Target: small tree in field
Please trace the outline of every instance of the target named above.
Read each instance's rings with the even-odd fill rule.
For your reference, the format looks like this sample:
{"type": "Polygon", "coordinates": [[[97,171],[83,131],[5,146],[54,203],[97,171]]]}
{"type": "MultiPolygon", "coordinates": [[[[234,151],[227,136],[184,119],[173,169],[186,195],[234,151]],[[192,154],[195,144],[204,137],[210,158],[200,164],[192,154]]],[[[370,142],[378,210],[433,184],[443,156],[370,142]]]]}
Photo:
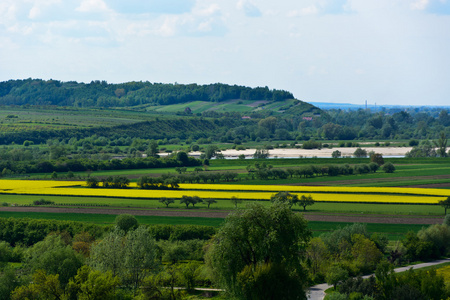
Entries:
{"type": "Polygon", "coordinates": [[[174,199],[168,198],[162,197],[164,198],[159,199],[159,202],[165,204],[167,208],[168,208],[170,204],[174,203],[174,199]]]}
{"type": "Polygon", "coordinates": [[[279,201],[281,202],[288,203],[289,207],[291,207],[299,201],[298,196],[285,191],[281,191],[283,192],[279,192],[276,194],[271,196],[270,201],[271,199],[271,202],[279,201]]]}
{"type": "Polygon", "coordinates": [[[447,213],[447,209],[450,208],[450,196],[449,198],[448,196],[446,200],[439,201],[439,205],[443,207],[445,210],[445,216],[447,213]]]}
{"type": "Polygon", "coordinates": [[[367,157],[367,151],[359,147],[359,148],[356,149],[354,153],[353,152],[354,157],[359,158],[363,158],[367,157]]]}
{"type": "Polygon", "coordinates": [[[97,188],[99,186],[99,182],[98,178],[94,177],[88,177],[88,180],[87,178],[86,183],[87,187],[92,188],[97,188]]]}
{"type": "Polygon", "coordinates": [[[206,202],[208,207],[209,209],[210,207],[210,205],[218,202],[214,199],[208,198],[209,199],[205,199],[204,202],[206,202]]]}
{"type": "Polygon", "coordinates": [[[306,206],[310,206],[314,204],[315,202],[315,201],[311,195],[305,196],[306,195],[302,195],[297,203],[298,205],[303,207],[305,212],[306,210],[306,206]]]}
{"type": "Polygon", "coordinates": [[[336,150],[332,152],[332,158],[337,158],[341,157],[341,151],[337,150],[336,150]]]}
{"type": "Polygon", "coordinates": [[[387,163],[382,166],[383,171],[386,173],[393,173],[395,170],[395,166],[390,162],[387,163]]]}
{"type": "Polygon", "coordinates": [[[373,153],[370,157],[370,161],[375,163],[379,165],[377,166],[382,166],[384,163],[384,159],[382,155],[382,154],[377,153],[373,153]]]}
{"type": "Polygon", "coordinates": [[[243,201],[243,200],[238,198],[234,196],[232,196],[230,200],[234,205],[236,209],[239,203],[240,205],[243,201]]]}
{"type": "Polygon", "coordinates": [[[265,159],[269,157],[269,150],[265,149],[258,148],[253,155],[253,158],[256,159],[265,159]]]}

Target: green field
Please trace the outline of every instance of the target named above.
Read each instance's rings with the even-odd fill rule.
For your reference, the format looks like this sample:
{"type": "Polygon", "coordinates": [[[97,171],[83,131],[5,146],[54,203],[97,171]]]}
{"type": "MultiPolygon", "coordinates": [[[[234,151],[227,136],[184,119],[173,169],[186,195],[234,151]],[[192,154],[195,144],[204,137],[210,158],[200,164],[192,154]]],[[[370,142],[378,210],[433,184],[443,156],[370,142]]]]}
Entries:
{"type": "MultiPolygon", "coordinates": [[[[4,212],[0,211],[0,218],[23,218],[40,219],[61,220],[78,221],[98,224],[103,225],[112,225],[117,215],[115,214],[82,214],[66,213],[62,214],[56,213],[11,212],[4,212]]],[[[139,223],[150,225],[157,224],[180,225],[198,225],[219,227],[223,223],[223,219],[217,218],[202,218],[180,217],[143,216],[135,216],[139,223]]]]}
{"type": "MultiPolygon", "coordinates": [[[[137,208],[141,209],[150,208],[165,208],[165,205],[156,200],[148,199],[137,199],[106,197],[84,197],[62,196],[45,196],[23,195],[0,194],[0,203],[7,203],[10,205],[32,205],[33,201],[43,199],[55,202],[55,206],[74,206],[105,207],[113,209],[128,208],[137,208]]],[[[445,210],[438,205],[423,205],[401,204],[361,203],[344,203],[322,202],[316,202],[314,205],[307,208],[307,213],[321,214],[322,213],[346,213],[369,214],[404,215],[420,215],[443,216],[445,210]]],[[[194,209],[206,213],[211,210],[230,210],[235,208],[230,200],[217,200],[217,203],[212,204],[209,210],[205,204],[197,204],[193,209],[191,205],[189,210],[194,209]]],[[[185,205],[176,200],[175,203],[169,205],[169,210],[186,210],[185,205]]],[[[270,201],[262,201],[256,201],[266,206],[271,205],[270,201]]],[[[244,201],[238,207],[245,207],[246,204],[255,201],[244,201]]],[[[304,209],[294,205],[293,210],[301,212],[304,209]]]]}
{"type": "MultiPolygon", "coordinates": [[[[48,213],[0,212],[0,218],[23,218],[40,219],[63,220],[77,221],[93,223],[103,225],[112,225],[117,215],[99,214],[76,214],[68,213],[64,214],[48,213]]],[[[135,216],[140,224],[145,224],[150,225],[157,224],[180,225],[198,225],[220,227],[223,223],[225,219],[217,218],[201,218],[179,217],[140,216],[135,216]]],[[[375,224],[367,223],[367,230],[371,233],[379,233],[386,234],[390,240],[397,240],[402,238],[409,231],[418,231],[423,228],[423,225],[385,224],[375,224]]],[[[311,221],[307,223],[313,232],[313,236],[318,236],[323,233],[331,231],[352,224],[344,222],[319,222],[311,221]]]]}

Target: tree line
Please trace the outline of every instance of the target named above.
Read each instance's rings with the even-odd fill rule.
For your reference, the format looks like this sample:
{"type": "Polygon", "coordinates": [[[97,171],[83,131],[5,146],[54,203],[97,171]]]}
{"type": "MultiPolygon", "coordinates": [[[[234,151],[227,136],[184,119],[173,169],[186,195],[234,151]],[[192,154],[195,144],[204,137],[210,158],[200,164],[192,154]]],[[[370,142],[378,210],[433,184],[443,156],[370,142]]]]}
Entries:
{"type": "Polygon", "coordinates": [[[73,172],[86,171],[109,170],[139,169],[156,168],[163,168],[191,166],[198,166],[202,165],[202,161],[186,155],[183,159],[179,161],[180,157],[169,157],[157,158],[153,157],[141,158],[131,158],[104,160],[82,159],[68,159],[63,157],[56,160],[17,161],[5,160],[0,160],[0,170],[2,170],[2,175],[19,174],[34,173],[71,172],[73,178],[73,172]]]}
{"type": "Polygon", "coordinates": [[[267,87],[261,87],[253,88],[235,85],[230,85],[218,83],[205,85],[189,84],[170,84],[143,82],[132,82],[117,84],[110,84],[105,81],[92,81],[86,84],[73,81],[63,82],[56,80],[29,79],[22,80],[12,80],[0,82],[0,104],[7,105],[50,105],[84,107],[116,107],[133,106],[145,104],[164,105],[182,103],[199,100],[217,102],[234,99],[253,100],[272,100],[276,101],[295,98],[290,92],[279,90],[272,90],[267,87]]]}

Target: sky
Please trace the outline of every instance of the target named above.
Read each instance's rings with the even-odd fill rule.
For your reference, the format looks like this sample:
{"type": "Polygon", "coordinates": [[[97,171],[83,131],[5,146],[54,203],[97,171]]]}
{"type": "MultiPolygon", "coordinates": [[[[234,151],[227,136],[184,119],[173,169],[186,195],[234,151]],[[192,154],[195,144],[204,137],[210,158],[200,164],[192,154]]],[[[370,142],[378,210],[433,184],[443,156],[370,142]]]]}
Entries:
{"type": "Polygon", "coordinates": [[[291,91],[297,99],[310,102],[355,103],[413,105],[450,105],[450,0],[178,0],[0,0],[0,80],[35,78],[85,82],[104,80],[110,83],[137,81],[186,84],[190,83],[207,84],[216,82],[254,87],[260,86],[291,91]]]}

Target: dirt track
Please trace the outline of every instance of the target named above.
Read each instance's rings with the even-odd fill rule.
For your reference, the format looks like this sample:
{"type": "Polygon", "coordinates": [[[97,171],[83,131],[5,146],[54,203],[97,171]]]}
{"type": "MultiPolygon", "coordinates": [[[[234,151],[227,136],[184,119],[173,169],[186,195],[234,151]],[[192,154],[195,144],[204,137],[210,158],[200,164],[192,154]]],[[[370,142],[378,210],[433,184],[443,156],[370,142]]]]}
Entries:
{"type": "MultiPolygon", "coordinates": [[[[144,216],[164,216],[189,217],[224,218],[227,216],[230,211],[208,210],[198,210],[190,209],[186,210],[174,209],[147,209],[123,208],[119,209],[93,208],[69,207],[62,208],[58,207],[0,207],[0,211],[23,212],[37,212],[56,213],[60,214],[65,213],[94,214],[112,214],[114,215],[127,213],[128,214],[144,216]]],[[[307,212],[304,215],[307,220],[314,221],[339,222],[381,223],[388,224],[441,224],[444,217],[418,216],[405,216],[383,215],[338,214],[320,214],[307,212]]]]}

